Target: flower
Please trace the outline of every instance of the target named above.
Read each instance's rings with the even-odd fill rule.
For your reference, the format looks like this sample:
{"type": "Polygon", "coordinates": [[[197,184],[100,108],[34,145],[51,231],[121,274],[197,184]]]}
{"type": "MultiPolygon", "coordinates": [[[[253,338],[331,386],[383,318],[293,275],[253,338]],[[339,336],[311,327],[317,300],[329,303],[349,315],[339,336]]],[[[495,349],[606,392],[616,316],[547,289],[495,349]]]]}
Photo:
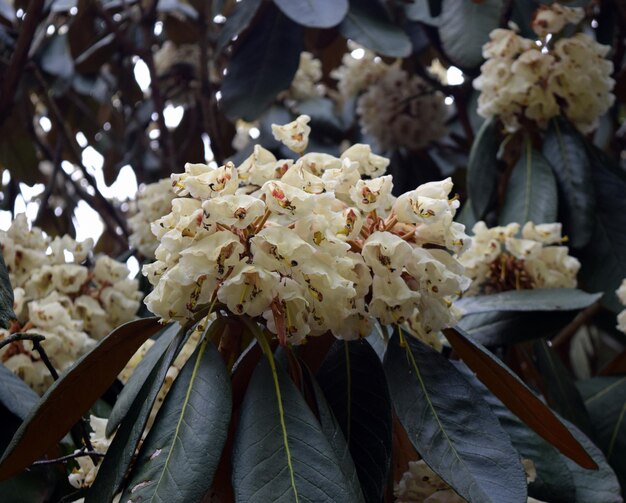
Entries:
{"type": "MultiPolygon", "coordinates": [[[[369,146],[359,144],[346,149],[340,158],[311,151],[293,163],[281,162],[260,146],[238,167],[231,165],[215,168],[187,164],[183,174],[172,175],[179,197],[172,200],[172,212],[153,223],[153,230],[159,242],[154,261],[142,270],[155,289],[144,299],[149,309],[164,320],[179,320],[183,323],[192,318],[201,307],[219,301],[220,309],[232,316],[249,315],[277,337],[282,344],[301,344],[310,338],[330,331],[336,337],[348,340],[369,335],[374,322],[403,324],[408,332],[434,345],[439,329],[455,324],[459,316],[451,303],[470,283],[463,275],[458,261],[449,253],[468,244],[462,225],[452,222],[459,202],[448,197],[453,185],[449,179],[419,187],[412,195],[436,214],[434,218],[415,215],[410,197],[404,206],[391,194],[393,183],[391,175],[381,176],[390,161],[372,153],[369,146]],[[223,177],[214,173],[229,173],[229,179],[215,190],[205,185],[223,177]],[[426,243],[443,248],[428,250],[421,246],[426,243]]],[[[286,126],[272,126],[289,140],[294,129],[309,121],[305,116],[286,126]]]]}
{"type": "MultiPolygon", "coordinates": [[[[616,294],[622,305],[626,306],[626,279],[624,279],[616,292],[616,294]]],[[[626,333],[626,309],[618,313],[617,319],[618,323],[617,327],[621,332],[626,333]]]]}
{"type": "Polygon", "coordinates": [[[612,90],[615,82],[611,77],[613,66],[611,61],[605,59],[610,47],[599,44],[586,34],[578,33],[570,37],[561,37],[552,44],[548,44],[546,35],[559,33],[568,23],[578,23],[584,16],[583,10],[553,4],[540,7],[533,20],[533,28],[542,40],[535,41],[521,37],[514,30],[497,29],[490,32],[490,41],[483,46],[483,55],[487,61],[481,66],[481,74],[474,82],[474,87],[481,91],[478,104],[478,113],[484,117],[499,117],[509,132],[514,132],[520,128],[523,120],[531,120],[544,129],[551,118],[563,114],[584,134],[596,128],[599,117],[607,111],[614,101],[612,90]]]}
{"type": "Polygon", "coordinates": [[[302,154],[308,145],[309,136],[311,129],[308,125],[310,121],[310,117],[306,115],[300,115],[297,119],[285,125],[281,126],[272,124],[272,132],[275,139],[281,142],[290,149],[297,153],[302,154]]]}
{"type": "Polygon", "coordinates": [[[469,249],[458,259],[465,268],[467,275],[473,279],[467,294],[488,293],[517,289],[548,288],[575,288],[577,283],[576,276],[580,267],[579,261],[570,255],[567,247],[560,244],[565,240],[561,234],[561,223],[556,223],[536,225],[528,221],[521,230],[521,237],[517,237],[521,226],[515,222],[506,226],[489,228],[481,221],[474,225],[472,243],[469,249]]]}
{"type": "Polygon", "coordinates": [[[310,52],[302,51],[300,54],[300,59],[299,66],[293,79],[289,89],[284,94],[285,97],[297,101],[303,101],[314,98],[321,95],[323,91],[323,87],[319,84],[323,75],[322,70],[322,65],[321,61],[313,56],[310,52]]]}

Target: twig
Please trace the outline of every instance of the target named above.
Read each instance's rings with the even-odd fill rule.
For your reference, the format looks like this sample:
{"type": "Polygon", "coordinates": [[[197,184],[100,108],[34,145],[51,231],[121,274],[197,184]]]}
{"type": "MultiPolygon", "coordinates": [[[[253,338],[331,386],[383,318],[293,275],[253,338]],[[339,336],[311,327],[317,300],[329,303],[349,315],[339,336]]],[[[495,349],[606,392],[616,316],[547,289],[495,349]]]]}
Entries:
{"type": "Polygon", "coordinates": [[[36,461],[31,464],[34,466],[55,464],[75,459],[80,457],[87,456],[99,458],[105,456],[105,454],[98,452],[94,450],[87,450],[83,447],[80,451],[57,458],[46,460],[42,460],[36,461]]]}
{"type": "Polygon", "coordinates": [[[571,323],[564,327],[552,340],[552,347],[556,349],[568,342],[583,325],[587,324],[602,308],[601,303],[596,302],[578,314],[571,323]]]}
{"type": "Polygon", "coordinates": [[[0,126],[4,121],[13,103],[13,100],[20,77],[23,72],[36,28],[38,26],[44,5],[44,0],[31,0],[26,9],[26,17],[22,25],[19,30],[19,34],[15,49],[8,68],[4,74],[3,84],[0,95],[0,126]]]}
{"type": "Polygon", "coordinates": [[[0,341],[0,349],[6,346],[15,342],[24,340],[39,341],[45,340],[45,337],[41,335],[35,334],[19,333],[19,332],[10,335],[0,341]]]}

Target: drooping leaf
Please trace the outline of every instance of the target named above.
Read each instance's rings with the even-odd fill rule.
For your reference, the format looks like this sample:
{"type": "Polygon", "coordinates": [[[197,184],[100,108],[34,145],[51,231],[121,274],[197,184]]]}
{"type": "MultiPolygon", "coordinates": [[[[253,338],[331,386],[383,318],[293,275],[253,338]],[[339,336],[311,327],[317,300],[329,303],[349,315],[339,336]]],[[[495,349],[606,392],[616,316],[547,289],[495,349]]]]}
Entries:
{"type": "Polygon", "coordinates": [[[409,337],[402,346],[398,334],[394,334],[389,343],[384,365],[397,415],[416,449],[428,465],[464,498],[471,502],[526,502],[526,483],[519,456],[488,405],[448,360],[430,347],[415,339],[409,337]]]}
{"type": "Polygon", "coordinates": [[[593,232],[595,216],[595,193],[592,181],[590,161],[585,147],[584,138],[570,125],[566,121],[554,119],[551,123],[544,139],[543,150],[543,155],[553,168],[558,185],[559,201],[563,208],[561,212],[565,234],[569,237],[569,245],[575,248],[582,248],[588,243],[593,232]]]}
{"type": "Polygon", "coordinates": [[[583,467],[590,469],[597,469],[593,460],[556,416],[511,370],[498,360],[487,350],[457,328],[443,330],[449,342],[465,363],[490,390],[497,397],[518,417],[543,438],[549,442],[564,454],[574,460],[583,467]]]}
{"type": "Polygon", "coordinates": [[[477,67],[482,61],[482,47],[489,39],[489,33],[499,25],[503,4],[503,0],[484,0],[479,2],[460,0],[442,0],[442,11],[440,17],[439,33],[444,50],[453,62],[462,67],[477,67]]]}
{"type": "Polygon", "coordinates": [[[11,412],[24,421],[32,409],[39,401],[40,397],[21,379],[14,374],[4,365],[0,363],[0,402],[11,412]]]}
{"type": "Polygon", "coordinates": [[[67,34],[57,34],[50,38],[42,49],[40,55],[40,65],[43,70],[48,73],[62,79],[70,79],[74,72],[74,62],[71,53],[67,34]]]}
{"type": "Polygon", "coordinates": [[[45,393],[37,407],[31,411],[15,435],[0,461],[0,481],[21,471],[54,446],[72,427],[111,384],[133,354],[143,342],[158,331],[160,327],[157,318],[144,318],[127,323],[119,327],[101,341],[88,353],[82,357],[58,380],[45,393]]]}
{"type": "Polygon", "coordinates": [[[9,327],[9,322],[16,319],[16,316],[13,310],[14,298],[13,290],[2,253],[0,253],[0,327],[6,329],[9,327]]]}
{"type": "Polygon", "coordinates": [[[240,410],[240,418],[234,443],[232,479],[236,501],[254,502],[283,501],[358,501],[357,496],[350,494],[350,487],[341,470],[336,469],[339,463],[333,449],[326,438],[319,423],[302,396],[281,366],[262,358],[253,374],[240,410]]]}
{"type": "Polygon", "coordinates": [[[231,398],[230,377],[220,355],[214,345],[205,340],[187,362],[174,383],[142,447],[121,500],[127,502],[151,501],[184,502],[200,501],[211,485],[228,432],[232,405],[231,398]]]}
{"type": "Polygon", "coordinates": [[[537,367],[543,378],[546,398],[552,409],[571,422],[575,424],[590,437],[594,435],[593,428],[582,398],[575,385],[572,377],[563,363],[551,347],[549,347],[545,340],[536,340],[533,345],[537,367]]]}
{"type": "Polygon", "coordinates": [[[304,26],[315,28],[329,28],[340,23],[345,16],[348,10],[348,0],[274,0],[274,3],[280,8],[283,13],[297,23],[304,26]]]}
{"type": "Polygon", "coordinates": [[[240,117],[251,122],[270,106],[279,92],[288,88],[299,65],[299,59],[303,44],[302,28],[283,15],[276,7],[266,9],[263,18],[247,33],[246,37],[233,56],[228,67],[221,89],[222,97],[220,105],[228,117],[240,117]]]}
{"type": "Polygon", "coordinates": [[[560,288],[556,289],[539,289],[515,290],[489,295],[466,297],[459,300],[454,304],[466,314],[472,314],[499,311],[567,311],[583,309],[589,306],[601,298],[601,294],[591,294],[575,289],[560,288]]]}
{"type": "Polygon", "coordinates": [[[106,435],[109,436],[115,431],[127,413],[151,372],[181,329],[179,323],[172,323],[161,330],[160,336],[137,365],[129,379],[117,398],[107,422],[106,431],[106,435]]]}
{"type": "Polygon", "coordinates": [[[499,147],[498,134],[498,121],[491,119],[484,122],[474,140],[470,153],[467,169],[467,177],[468,193],[474,215],[477,220],[483,219],[494,197],[497,183],[497,155],[499,147]]]}
{"type": "Polygon", "coordinates": [[[626,196],[626,174],[605,154],[594,147],[589,147],[589,153],[592,164],[593,180],[596,194],[597,194],[594,232],[591,240],[580,256],[582,266],[579,277],[579,281],[587,290],[606,292],[602,300],[604,305],[616,313],[623,309],[615,293],[626,273],[626,196]]]}
{"type": "Polygon", "coordinates": [[[340,425],[337,419],[333,413],[315,377],[305,364],[303,366],[303,372],[305,380],[312,388],[320,424],[323,432],[336,455],[339,464],[338,465],[342,472],[347,483],[349,484],[351,493],[356,496],[356,501],[363,502],[364,498],[355,465],[349,448],[340,425]]]}
{"type": "Polygon", "coordinates": [[[367,48],[383,56],[396,57],[406,57],[411,53],[412,45],[410,40],[404,31],[390,20],[388,14],[379,1],[375,0],[351,0],[348,12],[339,29],[342,35],[357,42],[367,48]]]}
{"type": "Polygon", "coordinates": [[[104,458],[101,463],[95,480],[85,498],[85,503],[107,503],[111,501],[123,480],[130,465],[147,423],[151,411],[167,373],[180,347],[183,334],[172,341],[166,351],[152,370],[123,420],[104,458]]]}
{"type": "Polygon", "coordinates": [[[584,401],[596,431],[599,444],[606,456],[607,461],[615,471],[621,482],[622,488],[626,489],[626,437],[626,376],[618,377],[597,377],[578,382],[578,387],[583,395],[584,401]]]}
{"type": "Polygon", "coordinates": [[[494,311],[465,315],[457,325],[470,335],[478,342],[485,346],[499,346],[513,344],[529,340],[548,337],[554,334],[572,319],[577,311],[547,311],[535,312],[513,311],[494,311]]]}
{"type": "Polygon", "coordinates": [[[219,53],[227,46],[234,37],[239,35],[247,28],[254,17],[258,9],[261,4],[261,0],[242,0],[236,4],[223,26],[218,38],[216,46],[216,52],[219,53]]]}
{"type": "Polygon", "coordinates": [[[550,165],[540,153],[533,149],[531,142],[527,139],[520,158],[514,167],[508,182],[504,203],[499,218],[500,225],[516,222],[522,224],[530,221],[536,224],[556,222],[557,218],[558,195],[555,176],[550,165]]]}
{"type": "Polygon", "coordinates": [[[317,374],[317,378],[327,400],[344,433],[354,461],[366,502],[379,502],[383,496],[391,461],[392,429],[392,407],[383,367],[378,356],[370,344],[365,341],[335,341],[317,374]]]}

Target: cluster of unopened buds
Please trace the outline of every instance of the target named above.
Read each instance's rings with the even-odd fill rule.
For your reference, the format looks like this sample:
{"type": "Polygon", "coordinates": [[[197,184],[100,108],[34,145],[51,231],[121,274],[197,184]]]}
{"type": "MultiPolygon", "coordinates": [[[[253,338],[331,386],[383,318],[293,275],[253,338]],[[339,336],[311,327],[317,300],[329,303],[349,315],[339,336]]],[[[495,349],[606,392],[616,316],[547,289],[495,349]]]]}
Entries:
{"type": "Polygon", "coordinates": [[[275,137],[301,156],[297,161],[279,159],[257,144],[252,155],[238,167],[231,163],[215,168],[201,164],[186,164],[184,173],[171,175],[177,196],[172,202],[172,212],[151,224],[160,244],[156,251],[156,261],[143,267],[143,271],[155,288],[145,299],[148,309],[165,319],[188,320],[202,307],[217,301],[234,315],[247,315],[260,321],[284,343],[301,344],[308,337],[330,332],[339,338],[352,339],[369,335],[375,320],[383,324],[403,324],[407,330],[426,341],[435,341],[438,330],[456,323],[457,315],[451,301],[470,285],[459,263],[449,252],[461,252],[469,243],[462,225],[452,221],[460,202],[449,196],[453,186],[450,180],[428,183],[397,198],[392,195],[392,176],[383,176],[389,161],[372,153],[368,145],[358,144],[346,149],[339,158],[320,153],[305,153],[310,129],[305,115],[284,126],[272,126],[275,137]]]}
{"type": "MultiPolygon", "coordinates": [[[[128,279],[129,272],[126,265],[106,256],[97,257],[91,265],[83,265],[89,256],[93,245],[92,241],[77,242],[67,235],[51,239],[35,226],[31,230],[24,214],[17,216],[8,230],[0,232],[0,246],[14,291],[14,309],[17,319],[9,330],[0,330],[0,341],[15,332],[44,336],[45,340],[41,343],[55,369],[60,372],[64,370],[114,328],[134,318],[140,305],[141,295],[137,280],[128,279]]],[[[52,383],[52,377],[37,352],[31,351],[31,342],[17,341],[0,348],[0,361],[40,394],[52,383]]]]}
{"type": "Polygon", "coordinates": [[[489,41],[483,48],[483,56],[487,61],[481,66],[481,76],[474,81],[474,87],[481,91],[478,104],[478,113],[485,117],[499,117],[508,131],[513,132],[519,129],[525,121],[532,121],[544,129],[551,118],[563,114],[584,134],[596,128],[599,117],[607,111],[614,101],[611,91],[615,83],[611,76],[614,65],[606,57],[611,47],[599,44],[587,34],[577,33],[567,38],[559,33],[569,24],[579,23],[584,17],[584,9],[564,7],[556,3],[549,6],[543,6],[535,13],[532,26],[539,39],[533,40],[522,37],[514,30],[498,29],[491,32],[489,41]]]}
{"type": "Polygon", "coordinates": [[[567,240],[562,235],[562,227],[560,223],[541,224],[536,225],[531,222],[524,224],[519,238],[520,226],[517,222],[502,226],[489,228],[481,221],[474,225],[471,247],[458,259],[465,268],[466,274],[472,278],[472,284],[466,294],[471,295],[481,293],[487,294],[516,289],[549,288],[575,288],[577,283],[576,278],[580,265],[579,261],[570,255],[567,247],[561,244],[567,240]]]}

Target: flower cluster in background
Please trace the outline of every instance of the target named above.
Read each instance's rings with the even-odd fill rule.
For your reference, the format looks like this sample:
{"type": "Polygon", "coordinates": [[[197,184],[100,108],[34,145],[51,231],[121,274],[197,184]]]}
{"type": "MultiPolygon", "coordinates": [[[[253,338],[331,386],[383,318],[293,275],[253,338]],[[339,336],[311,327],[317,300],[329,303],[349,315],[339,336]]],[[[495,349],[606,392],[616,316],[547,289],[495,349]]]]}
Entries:
{"type": "Polygon", "coordinates": [[[155,236],[151,232],[150,227],[150,223],[171,211],[171,202],[175,195],[172,189],[171,182],[168,177],[158,182],[146,185],[137,195],[135,213],[127,219],[131,233],[129,237],[129,241],[130,245],[138,250],[144,257],[153,258],[158,243],[155,236]]]}
{"type": "Polygon", "coordinates": [[[541,288],[576,288],[576,276],[580,267],[579,261],[570,255],[567,247],[561,244],[566,240],[562,236],[562,227],[560,223],[542,224],[536,225],[528,221],[521,230],[521,237],[517,237],[521,226],[515,222],[504,226],[488,228],[482,220],[474,225],[471,247],[459,259],[467,274],[472,280],[472,285],[466,294],[473,295],[481,293],[489,294],[507,290],[541,288]]]}
{"type": "Polygon", "coordinates": [[[313,56],[310,52],[303,51],[300,55],[300,63],[289,89],[283,93],[280,97],[297,101],[305,101],[320,96],[324,94],[324,86],[320,84],[323,74],[321,61],[313,56]]]}
{"type": "MultiPolygon", "coordinates": [[[[106,256],[100,256],[90,265],[82,265],[88,257],[94,244],[90,241],[77,242],[67,235],[51,239],[35,226],[30,230],[25,215],[19,214],[6,232],[0,230],[0,246],[14,290],[14,310],[17,316],[17,324],[11,330],[41,335],[47,338],[41,343],[57,371],[64,370],[114,328],[134,318],[140,305],[141,295],[137,280],[128,279],[129,272],[126,265],[106,256]]],[[[31,342],[19,341],[0,348],[0,361],[39,393],[43,393],[52,382],[52,378],[38,354],[31,350],[31,342]]],[[[10,334],[9,330],[0,330],[0,340],[10,334]]]]}
{"type": "Polygon", "coordinates": [[[297,160],[279,160],[257,144],[253,154],[237,168],[231,162],[216,169],[202,164],[186,164],[185,173],[171,175],[178,197],[172,201],[172,212],[151,224],[159,243],[155,261],[142,269],[155,289],[145,298],[149,310],[165,319],[188,320],[199,307],[217,299],[236,315],[245,314],[265,321],[266,327],[284,342],[302,343],[306,336],[332,332],[336,337],[349,339],[370,334],[375,319],[384,324],[403,324],[415,335],[435,345],[437,331],[458,319],[451,301],[470,285],[459,263],[448,251],[461,252],[469,244],[462,225],[452,221],[459,204],[456,198],[448,199],[453,186],[450,180],[426,184],[397,198],[391,194],[392,176],[381,176],[390,161],[372,153],[368,145],[358,144],[347,149],[339,158],[315,152],[304,154],[310,130],[306,115],[289,124],[273,127],[274,136],[302,156],[297,160]]]}
{"type": "Polygon", "coordinates": [[[371,52],[349,41],[348,46],[351,51],[343,56],[342,65],[331,72],[331,76],[338,80],[338,89],[343,100],[357,96],[357,110],[363,132],[374,138],[380,149],[386,150],[398,147],[404,147],[415,150],[421,149],[445,134],[446,108],[443,95],[436,91],[419,76],[411,75],[400,67],[399,62],[388,64],[371,52]],[[363,55],[358,59],[353,56],[353,52],[359,50],[363,55]]]}
{"type": "Polygon", "coordinates": [[[569,38],[558,34],[567,24],[580,22],[584,16],[584,9],[563,7],[558,4],[541,7],[534,19],[533,28],[539,37],[537,41],[521,37],[514,30],[498,29],[491,32],[489,41],[483,48],[483,55],[487,61],[481,66],[481,75],[474,82],[474,87],[481,91],[478,104],[478,113],[484,117],[499,117],[508,131],[513,132],[519,129],[523,120],[532,121],[544,129],[551,118],[563,114],[581,131],[586,133],[596,128],[599,117],[607,111],[614,101],[612,90],[615,82],[611,77],[614,65],[606,57],[610,47],[599,44],[587,34],[577,33],[569,38]]]}
{"type": "MultiPolygon", "coordinates": [[[[621,303],[626,307],[626,279],[624,279],[616,293],[621,303]]],[[[626,334],[626,309],[619,313],[617,320],[618,322],[617,329],[626,334]]]]}

